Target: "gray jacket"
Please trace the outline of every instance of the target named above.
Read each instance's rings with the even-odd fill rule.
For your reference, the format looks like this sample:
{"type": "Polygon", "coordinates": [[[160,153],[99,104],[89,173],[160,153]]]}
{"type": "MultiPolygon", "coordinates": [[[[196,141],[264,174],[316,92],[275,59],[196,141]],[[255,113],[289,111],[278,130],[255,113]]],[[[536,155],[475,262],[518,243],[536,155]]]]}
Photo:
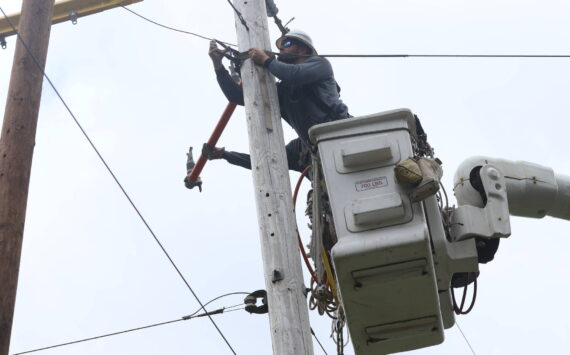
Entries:
{"type": "MultiPolygon", "coordinates": [[[[340,89],[335,81],[331,64],[326,58],[314,56],[299,64],[288,64],[272,59],[267,66],[269,71],[280,80],[277,85],[281,114],[283,118],[296,132],[304,143],[309,147],[308,129],[314,125],[349,117],[347,106],[340,100],[339,95],[340,89]]],[[[220,69],[216,71],[218,83],[229,101],[242,105],[244,104],[242,88],[233,81],[226,69],[220,69]]]]}

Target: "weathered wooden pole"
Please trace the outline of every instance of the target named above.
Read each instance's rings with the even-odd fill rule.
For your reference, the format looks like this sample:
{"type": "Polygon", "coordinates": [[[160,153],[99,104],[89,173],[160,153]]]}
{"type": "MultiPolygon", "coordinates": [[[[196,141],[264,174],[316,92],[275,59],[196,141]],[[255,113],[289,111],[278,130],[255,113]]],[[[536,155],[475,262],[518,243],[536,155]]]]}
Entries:
{"type": "MultiPolygon", "coordinates": [[[[280,115],[275,79],[266,69],[256,65],[249,59],[244,62],[241,71],[247,120],[254,187],[259,225],[266,288],[268,293],[269,316],[274,354],[283,355],[287,354],[296,355],[313,354],[307,303],[305,295],[301,264],[296,242],[296,225],[280,115]]],[[[248,27],[247,29],[236,15],[236,25],[239,48],[242,53],[250,48],[271,49],[266,11],[265,0],[234,0],[234,5],[242,14],[248,27]]]]}
{"type": "Polygon", "coordinates": [[[0,142],[0,355],[8,355],[15,302],[26,209],[31,167],[43,79],[42,71],[45,66],[47,54],[54,0],[23,0],[21,18],[19,25],[20,36],[42,69],[40,70],[30,54],[19,39],[16,46],[0,142]]]}

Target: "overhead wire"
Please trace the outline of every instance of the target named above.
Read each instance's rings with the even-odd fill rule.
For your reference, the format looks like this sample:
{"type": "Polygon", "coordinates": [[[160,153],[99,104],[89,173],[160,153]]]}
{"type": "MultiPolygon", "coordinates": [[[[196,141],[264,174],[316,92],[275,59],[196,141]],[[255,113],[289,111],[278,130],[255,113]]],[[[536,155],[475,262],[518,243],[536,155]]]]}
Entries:
{"type": "Polygon", "coordinates": [[[476,354],[474,350],[466,336],[460,326],[458,322],[456,320],[456,324],[460,332],[470,349],[473,355],[477,355],[476,354]]]}
{"type": "Polygon", "coordinates": [[[310,329],[311,333],[317,342],[324,353],[325,355],[329,355],[328,354],[320,341],[316,335],[314,331],[311,326],[311,328],[310,329]]]}
{"type": "MultiPolygon", "coordinates": [[[[80,130],[101,161],[129,202],[132,207],[167,258],[196,300],[204,311],[207,312],[207,311],[197,295],[188,282],[170,255],[160,241],[133,201],[120,182],[89,136],[80,123],[49,77],[43,69],[25,41],[22,38],[19,32],[15,27],[0,5],[0,10],[8,23],[17,36],[17,38],[22,44],[30,56],[37,67],[45,78],[80,130]]],[[[209,314],[208,317],[233,354],[237,354],[223,333],[209,314]]]]}
{"type": "Polygon", "coordinates": [[[182,321],[187,320],[187,319],[180,318],[180,319],[157,323],[149,325],[116,332],[88,338],[83,339],[59,344],[25,351],[16,353],[12,355],[19,355],[32,353],[70,345],[76,344],[80,343],[99,339],[127,333],[150,328],[182,321]]]}
{"type": "MultiPolygon", "coordinates": [[[[159,326],[178,322],[195,318],[207,316],[205,314],[195,315],[202,309],[200,308],[189,315],[182,317],[178,319],[134,328],[93,337],[83,339],[46,347],[26,351],[13,354],[16,355],[26,354],[50,349],[89,341],[127,333],[159,326]]],[[[208,313],[213,314],[227,313],[243,309],[245,308],[235,309],[230,309],[243,305],[243,303],[221,308],[217,310],[208,312],[208,313]]],[[[203,305],[206,306],[221,298],[233,295],[244,294],[250,294],[247,292],[232,292],[214,298],[203,305]]]]}
{"type": "MultiPolygon", "coordinates": [[[[546,54],[322,54],[315,56],[329,58],[548,58],[553,59],[570,58],[570,55],[546,54]]],[[[214,40],[212,38],[192,32],[178,29],[165,25],[144,16],[124,6],[123,7],[124,9],[141,18],[158,26],[174,31],[187,34],[208,40],[214,40]]],[[[237,47],[237,45],[222,41],[220,41],[227,45],[237,47]]],[[[277,55],[280,53],[274,52],[269,52],[269,54],[277,55]]],[[[232,3],[228,0],[227,0],[233,8],[237,11],[232,3]]]]}
{"type": "Polygon", "coordinates": [[[249,26],[248,28],[247,23],[243,17],[243,16],[239,10],[237,9],[231,1],[232,0],[227,0],[228,3],[232,8],[238,17],[241,23],[246,29],[248,32],[249,30],[249,26]]]}
{"type": "MultiPolygon", "coordinates": [[[[188,31],[175,28],[165,25],[153,20],[146,17],[132,10],[125,6],[122,6],[122,8],[128,11],[136,16],[149,22],[160,27],[177,32],[186,34],[194,36],[202,39],[209,40],[214,40],[214,38],[210,38],[200,34],[188,31]]],[[[226,42],[222,42],[225,44],[231,46],[237,47],[237,45],[226,42]]]]}
{"type": "Polygon", "coordinates": [[[194,313],[190,315],[184,316],[178,319],[147,325],[116,332],[101,335],[82,339],[59,344],[35,349],[17,353],[12,354],[14,355],[21,355],[66,346],[100,339],[113,336],[120,335],[128,333],[151,328],[160,326],[179,322],[201,317],[208,315],[212,315],[232,312],[244,309],[245,308],[235,309],[231,309],[239,306],[243,304],[239,304],[233,306],[225,307],[212,311],[196,315],[196,314],[200,309],[194,313]]]}
{"type": "Polygon", "coordinates": [[[553,55],[535,54],[531,55],[521,54],[324,54],[315,56],[330,58],[549,58],[553,59],[558,58],[570,58],[570,55],[553,55]]]}

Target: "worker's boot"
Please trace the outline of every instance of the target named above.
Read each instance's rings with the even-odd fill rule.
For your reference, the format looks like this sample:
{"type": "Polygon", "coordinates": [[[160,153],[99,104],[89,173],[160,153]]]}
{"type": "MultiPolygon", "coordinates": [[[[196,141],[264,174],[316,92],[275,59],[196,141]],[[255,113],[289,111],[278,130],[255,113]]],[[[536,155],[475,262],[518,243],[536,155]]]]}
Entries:
{"type": "Polygon", "coordinates": [[[224,151],[225,153],[225,149],[223,146],[222,148],[214,147],[208,144],[209,143],[204,143],[202,149],[202,156],[209,160],[221,159],[223,156],[224,151]]]}

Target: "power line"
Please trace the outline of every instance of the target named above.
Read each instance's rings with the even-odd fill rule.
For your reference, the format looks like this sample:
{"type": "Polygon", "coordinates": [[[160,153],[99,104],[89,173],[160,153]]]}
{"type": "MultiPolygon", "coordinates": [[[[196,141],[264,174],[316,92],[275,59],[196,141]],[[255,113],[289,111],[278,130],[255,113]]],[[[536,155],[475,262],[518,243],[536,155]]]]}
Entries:
{"type": "Polygon", "coordinates": [[[228,3],[232,8],[238,17],[241,23],[246,29],[248,32],[249,30],[249,29],[246,22],[241,13],[233,4],[231,1],[232,0],[227,0],[228,3]]]}
{"type": "Polygon", "coordinates": [[[532,55],[520,54],[326,54],[317,56],[332,58],[570,58],[570,55],[550,55],[536,54],[532,55]]]}
{"type": "MultiPolygon", "coordinates": [[[[151,23],[169,30],[194,36],[200,38],[208,40],[213,40],[215,39],[211,38],[192,32],[178,29],[159,23],[144,16],[124,6],[122,6],[122,8],[143,19],[151,23]]],[[[226,42],[221,42],[227,45],[237,47],[237,45],[226,42]]]]}
{"type": "Polygon", "coordinates": [[[31,353],[66,346],[80,343],[99,339],[127,333],[174,323],[188,320],[200,317],[208,316],[216,314],[220,314],[225,312],[229,312],[244,309],[229,310],[229,308],[235,307],[240,305],[225,307],[220,309],[197,315],[190,315],[182,317],[178,319],[162,322],[144,326],[138,327],[116,332],[101,335],[68,342],[50,346],[35,349],[17,353],[12,355],[19,355],[31,353]]]}
{"type": "MultiPolygon", "coordinates": [[[[24,40],[21,38],[20,34],[7,16],[1,6],[0,10],[10,26],[15,32],[18,38],[34,62],[56,94],[76,124],[110,174],[133,208],[167,258],[196,300],[204,311],[204,312],[208,312],[192,288],[158,238],[124,188],[94,144],[65,101],[48,76],[42,68],[24,40]]],[[[209,314],[207,316],[232,352],[236,354],[233,348],[222,332],[209,314]]]]}
{"type": "MultiPolygon", "coordinates": [[[[248,295],[251,293],[245,292],[233,292],[231,293],[223,294],[223,295],[216,297],[204,304],[204,306],[206,306],[215,301],[221,298],[233,295],[237,295],[242,294],[248,295]]],[[[201,308],[199,308],[193,313],[188,316],[193,316],[200,311],[201,308]]],[[[232,308],[237,306],[230,306],[226,308],[232,308]]]]}
{"type": "Polygon", "coordinates": [[[477,355],[476,354],[474,350],[469,341],[462,330],[458,322],[456,320],[456,324],[463,337],[470,349],[473,355],[477,355]]]}
{"type": "MultiPolygon", "coordinates": [[[[314,331],[311,326],[310,331],[311,329],[311,333],[321,348],[325,355],[329,355],[328,354],[324,348],[320,341],[317,337],[314,331]]],[[[17,355],[19,354],[14,354],[17,355]]]]}
{"type": "Polygon", "coordinates": [[[186,320],[186,319],[181,318],[179,319],[173,320],[149,325],[130,329],[122,331],[111,333],[93,337],[83,339],[59,344],[35,349],[13,354],[14,355],[18,355],[31,353],[61,347],[94,340],[127,333],[159,326],[186,320]]]}
{"type": "MultiPolygon", "coordinates": [[[[175,320],[167,321],[121,331],[83,339],[46,347],[13,354],[14,355],[18,355],[41,351],[50,349],[89,341],[136,331],[173,323],[174,323],[204,316],[231,312],[245,309],[245,307],[237,309],[231,309],[243,305],[243,303],[221,308],[220,309],[197,315],[201,308],[198,309],[193,313],[175,320]]],[[[203,305],[205,306],[221,298],[233,295],[244,294],[248,295],[248,292],[232,292],[214,298],[203,305]]]]}
{"type": "MultiPolygon", "coordinates": [[[[331,58],[548,58],[552,59],[561,58],[570,58],[570,55],[546,54],[324,54],[316,56],[331,58]]],[[[174,31],[187,34],[208,40],[214,40],[206,36],[191,32],[174,28],[157,22],[146,17],[128,8],[123,6],[124,9],[145,20],[158,26],[174,31]]],[[[240,19],[242,19],[241,14],[229,0],[227,0],[235,11],[239,14],[240,19]]],[[[222,41],[221,42],[227,45],[237,47],[237,45],[222,41]]],[[[276,52],[269,52],[274,55],[280,55],[276,52]]]]}
{"type": "MultiPolygon", "coordinates": [[[[291,54],[287,54],[288,57],[315,57],[338,58],[552,58],[550,59],[570,58],[570,55],[531,54],[329,54],[311,55],[291,54]]],[[[277,56],[281,53],[269,51],[266,53],[277,56]]]]}

